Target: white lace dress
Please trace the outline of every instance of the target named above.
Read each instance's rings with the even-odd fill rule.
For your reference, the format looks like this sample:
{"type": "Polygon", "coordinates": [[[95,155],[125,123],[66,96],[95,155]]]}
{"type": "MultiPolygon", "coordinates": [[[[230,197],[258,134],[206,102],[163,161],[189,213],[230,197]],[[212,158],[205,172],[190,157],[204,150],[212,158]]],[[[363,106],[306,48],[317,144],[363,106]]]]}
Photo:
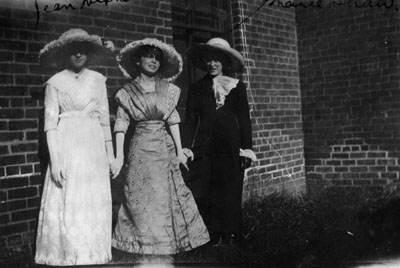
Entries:
{"type": "Polygon", "coordinates": [[[57,265],[77,265],[106,263],[111,260],[111,239],[112,209],[109,170],[105,147],[105,140],[111,140],[108,103],[104,76],[97,72],[86,69],[78,76],[66,69],[50,78],[46,85],[45,104],[45,131],[56,130],[58,138],[58,149],[60,164],[66,178],[63,188],[58,188],[52,180],[48,168],[44,184],[38,226],[35,262],[40,264],[57,265]]]}

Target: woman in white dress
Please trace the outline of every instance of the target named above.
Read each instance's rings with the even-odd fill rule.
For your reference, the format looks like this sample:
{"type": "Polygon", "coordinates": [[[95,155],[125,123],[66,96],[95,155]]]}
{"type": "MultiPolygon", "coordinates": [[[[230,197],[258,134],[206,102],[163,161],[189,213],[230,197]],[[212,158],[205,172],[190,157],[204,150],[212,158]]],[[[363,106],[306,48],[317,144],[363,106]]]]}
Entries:
{"type": "Polygon", "coordinates": [[[108,263],[111,259],[111,240],[112,208],[110,184],[110,166],[114,161],[114,157],[109,120],[109,112],[105,78],[102,74],[85,68],[89,64],[104,59],[107,54],[111,52],[113,45],[109,42],[105,48],[99,36],[91,35],[80,29],[71,29],[61,35],[60,38],[49,43],[40,51],[40,59],[43,64],[67,68],[53,76],[46,82],[45,101],[45,129],[50,157],[50,161],[45,180],[38,223],[35,262],[40,264],[55,265],[79,265],[108,263]]]}

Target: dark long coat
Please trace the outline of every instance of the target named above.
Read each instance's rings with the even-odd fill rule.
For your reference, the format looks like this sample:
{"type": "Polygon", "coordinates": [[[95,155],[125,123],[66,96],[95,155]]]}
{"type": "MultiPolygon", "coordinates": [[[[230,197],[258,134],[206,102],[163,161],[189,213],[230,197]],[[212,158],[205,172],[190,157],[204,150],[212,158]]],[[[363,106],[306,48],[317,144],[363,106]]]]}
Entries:
{"type": "Polygon", "coordinates": [[[245,85],[240,81],[230,92],[226,97],[224,106],[216,110],[216,102],[212,86],[213,82],[212,77],[206,75],[190,88],[186,121],[190,126],[189,142],[184,145],[193,149],[196,158],[191,164],[192,174],[186,182],[196,198],[200,211],[211,232],[240,232],[241,220],[241,207],[244,171],[240,164],[239,149],[252,149],[252,131],[245,85]]]}

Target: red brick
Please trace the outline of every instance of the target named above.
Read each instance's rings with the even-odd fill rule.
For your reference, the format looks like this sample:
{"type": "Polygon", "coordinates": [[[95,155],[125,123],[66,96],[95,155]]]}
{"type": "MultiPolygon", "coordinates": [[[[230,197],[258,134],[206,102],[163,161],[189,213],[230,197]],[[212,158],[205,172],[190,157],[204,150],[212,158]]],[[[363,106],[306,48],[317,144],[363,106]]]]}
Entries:
{"type": "Polygon", "coordinates": [[[9,130],[12,131],[30,129],[37,129],[37,124],[38,126],[37,120],[18,120],[13,121],[10,121],[9,124],[9,130]]]}
{"type": "Polygon", "coordinates": [[[6,108],[0,110],[0,119],[20,119],[24,117],[24,110],[20,108],[6,108]]]}
{"type": "Polygon", "coordinates": [[[22,154],[18,155],[14,155],[0,156],[0,163],[2,163],[2,165],[13,165],[25,163],[25,155],[21,155],[22,154]]]}
{"type": "Polygon", "coordinates": [[[38,192],[36,187],[27,187],[25,188],[16,189],[10,190],[8,192],[8,196],[9,200],[16,199],[24,199],[29,197],[33,197],[38,195],[38,192]]]}
{"type": "Polygon", "coordinates": [[[27,204],[26,200],[19,200],[15,201],[12,201],[8,202],[0,203],[0,210],[2,213],[7,212],[20,210],[25,209],[27,208],[27,204]]]}
{"type": "Polygon", "coordinates": [[[11,221],[13,222],[24,221],[32,219],[37,218],[39,212],[37,208],[33,209],[30,209],[13,212],[11,214],[11,221]]]}
{"type": "MultiPolygon", "coordinates": [[[[18,223],[0,226],[0,229],[1,233],[9,235],[13,234],[22,233],[28,231],[28,223],[26,222],[20,222],[22,223],[18,223]]],[[[8,245],[12,244],[12,246],[23,243],[22,242],[22,238],[20,242],[14,242],[14,241],[10,243],[10,239],[7,240],[9,241],[8,245]]]]}
{"type": "Polygon", "coordinates": [[[11,147],[11,151],[14,153],[30,152],[34,152],[38,150],[38,144],[36,143],[23,143],[16,145],[12,145],[11,147]]]}
{"type": "Polygon", "coordinates": [[[20,171],[19,166],[7,166],[6,168],[6,172],[7,176],[19,175],[20,173],[20,171]]]}

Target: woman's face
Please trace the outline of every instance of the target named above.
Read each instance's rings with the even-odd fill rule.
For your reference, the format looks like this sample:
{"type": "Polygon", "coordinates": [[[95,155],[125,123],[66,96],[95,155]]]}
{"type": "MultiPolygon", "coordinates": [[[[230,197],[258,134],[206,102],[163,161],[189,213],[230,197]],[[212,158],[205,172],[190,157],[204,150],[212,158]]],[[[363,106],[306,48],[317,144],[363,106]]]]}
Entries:
{"type": "Polygon", "coordinates": [[[83,44],[77,43],[73,43],[68,47],[69,63],[70,67],[74,72],[78,72],[80,71],[86,66],[87,60],[88,49],[83,44]]]}
{"type": "Polygon", "coordinates": [[[220,57],[214,54],[210,54],[206,59],[206,65],[207,71],[211,76],[215,77],[223,74],[222,69],[223,71],[223,66],[222,61],[220,57]]]}
{"type": "Polygon", "coordinates": [[[158,52],[153,50],[148,52],[142,54],[142,55],[139,60],[138,64],[141,72],[151,77],[155,75],[156,75],[160,68],[161,64],[161,54],[157,53],[158,52]]]}

